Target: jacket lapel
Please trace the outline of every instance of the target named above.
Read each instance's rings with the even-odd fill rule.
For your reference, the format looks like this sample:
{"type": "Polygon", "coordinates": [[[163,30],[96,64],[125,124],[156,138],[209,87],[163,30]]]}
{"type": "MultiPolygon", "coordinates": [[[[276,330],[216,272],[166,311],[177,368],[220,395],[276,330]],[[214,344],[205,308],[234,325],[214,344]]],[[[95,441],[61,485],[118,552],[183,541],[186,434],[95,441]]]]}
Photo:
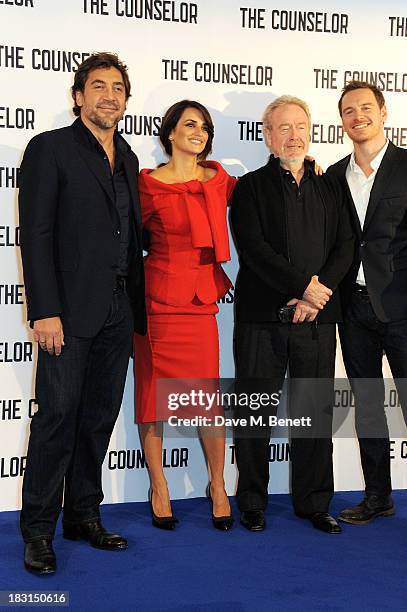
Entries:
{"type": "Polygon", "coordinates": [[[110,205],[115,208],[114,203],[115,199],[112,186],[106,174],[106,169],[103,160],[90,149],[86,139],[86,135],[83,134],[81,126],[79,124],[79,118],[74,122],[73,126],[75,137],[78,144],[78,152],[81,157],[97,180],[108,197],[110,205]]]}
{"type": "Polygon", "coordinates": [[[141,245],[141,216],[139,198],[137,186],[138,180],[138,165],[135,159],[131,158],[128,154],[124,156],[124,164],[125,172],[129,188],[134,216],[136,231],[139,242],[141,245]]]}
{"type": "Polygon", "coordinates": [[[362,230],[359,218],[353,198],[346,177],[346,170],[348,166],[350,159],[350,154],[340,162],[341,165],[339,169],[339,177],[341,181],[344,186],[347,197],[349,204],[349,210],[351,217],[354,230],[359,238],[360,238],[362,234],[362,230]]]}
{"type": "Polygon", "coordinates": [[[378,204],[387,186],[391,181],[391,176],[396,166],[397,149],[390,141],[387,150],[378,169],[373,185],[370,196],[363,230],[366,230],[373,217],[378,204]]]}

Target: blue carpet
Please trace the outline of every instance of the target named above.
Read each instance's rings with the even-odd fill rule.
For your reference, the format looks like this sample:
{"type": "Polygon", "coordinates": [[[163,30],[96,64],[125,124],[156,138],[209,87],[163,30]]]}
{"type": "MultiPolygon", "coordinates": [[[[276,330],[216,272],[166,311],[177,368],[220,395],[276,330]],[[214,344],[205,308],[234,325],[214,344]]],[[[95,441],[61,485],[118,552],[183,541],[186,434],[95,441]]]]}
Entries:
{"type": "MultiPolygon", "coordinates": [[[[208,501],[203,498],[173,502],[174,513],[182,521],[175,532],[166,532],[152,528],[147,503],[132,503],[104,506],[102,510],[105,525],[126,535],[129,541],[129,549],[124,552],[108,552],[92,549],[87,543],[64,541],[59,527],[54,543],[58,561],[58,573],[50,577],[37,577],[29,574],[23,569],[22,558],[23,549],[18,528],[18,514],[14,512],[0,513],[0,590],[64,590],[70,592],[70,610],[171,612],[194,611],[251,612],[277,610],[281,611],[356,610],[361,611],[406,610],[407,522],[407,490],[394,493],[397,510],[396,517],[381,518],[366,526],[343,525],[343,535],[333,536],[317,532],[308,521],[293,516],[289,495],[271,496],[267,514],[268,528],[262,533],[250,533],[237,522],[231,532],[218,532],[211,526],[208,501]]],[[[342,508],[360,501],[360,493],[336,493],[331,510],[335,516],[342,508]]]]}

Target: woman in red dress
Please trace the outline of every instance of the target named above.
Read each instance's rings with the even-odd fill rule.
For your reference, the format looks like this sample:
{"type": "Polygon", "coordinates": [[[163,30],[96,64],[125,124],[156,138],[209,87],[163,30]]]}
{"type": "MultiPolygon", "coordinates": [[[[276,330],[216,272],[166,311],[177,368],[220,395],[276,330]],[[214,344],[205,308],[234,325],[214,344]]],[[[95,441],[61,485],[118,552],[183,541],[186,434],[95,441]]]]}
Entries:
{"type": "MultiPolygon", "coordinates": [[[[167,164],[153,170],[145,169],[140,172],[139,185],[143,225],[149,231],[150,242],[145,264],[148,329],[146,337],[135,335],[136,415],[151,479],[150,500],[154,526],[172,530],[177,522],[172,514],[169,493],[162,465],[162,410],[156,401],[156,384],[158,379],[217,379],[219,375],[219,349],[217,325],[215,315],[219,311],[215,301],[224,296],[232,284],[222,269],[221,263],[230,259],[226,215],[227,203],[231,196],[235,182],[216,161],[204,161],[211,150],[213,135],[213,125],[209,112],[199,102],[184,100],[169,108],[162,121],[160,139],[170,159],[167,164]]],[[[223,428],[217,427],[215,436],[212,428],[199,429],[210,472],[210,494],[212,501],[212,517],[215,528],[226,530],[232,526],[233,520],[224,485],[225,434],[223,428]]]]}

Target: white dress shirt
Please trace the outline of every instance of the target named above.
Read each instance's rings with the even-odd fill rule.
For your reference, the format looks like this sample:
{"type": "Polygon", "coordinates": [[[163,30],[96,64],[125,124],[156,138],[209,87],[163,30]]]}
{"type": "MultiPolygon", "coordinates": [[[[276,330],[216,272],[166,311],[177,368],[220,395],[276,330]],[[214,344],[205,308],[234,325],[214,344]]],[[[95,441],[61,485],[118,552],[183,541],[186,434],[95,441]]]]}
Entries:
{"type": "MultiPolygon", "coordinates": [[[[364,225],[367,210],[371,191],[377,172],[388,146],[388,139],[384,146],[370,163],[373,172],[367,177],[356,162],[354,152],[352,152],[349,163],[346,170],[346,177],[359,219],[362,230],[364,225]]],[[[356,282],[361,285],[366,286],[362,262],[358,271],[356,282]]]]}

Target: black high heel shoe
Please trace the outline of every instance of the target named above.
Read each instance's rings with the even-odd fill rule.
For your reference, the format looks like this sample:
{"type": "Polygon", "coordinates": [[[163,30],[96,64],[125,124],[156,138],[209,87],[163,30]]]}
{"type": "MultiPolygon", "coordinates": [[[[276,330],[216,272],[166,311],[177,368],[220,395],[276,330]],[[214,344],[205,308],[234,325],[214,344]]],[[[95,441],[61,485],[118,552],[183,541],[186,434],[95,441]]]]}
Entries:
{"type": "Polygon", "coordinates": [[[158,517],[155,513],[153,508],[152,497],[153,492],[151,486],[148,493],[148,494],[152,519],[152,526],[165,530],[174,530],[176,524],[180,521],[172,515],[162,517],[158,517]]]}
{"type": "Polygon", "coordinates": [[[212,520],[213,526],[217,529],[222,531],[226,531],[231,529],[234,523],[234,519],[231,511],[229,515],[225,516],[218,517],[214,516],[213,511],[213,502],[211,494],[211,490],[210,489],[211,485],[210,482],[207,486],[206,494],[210,501],[212,509],[211,508],[212,520]]]}

